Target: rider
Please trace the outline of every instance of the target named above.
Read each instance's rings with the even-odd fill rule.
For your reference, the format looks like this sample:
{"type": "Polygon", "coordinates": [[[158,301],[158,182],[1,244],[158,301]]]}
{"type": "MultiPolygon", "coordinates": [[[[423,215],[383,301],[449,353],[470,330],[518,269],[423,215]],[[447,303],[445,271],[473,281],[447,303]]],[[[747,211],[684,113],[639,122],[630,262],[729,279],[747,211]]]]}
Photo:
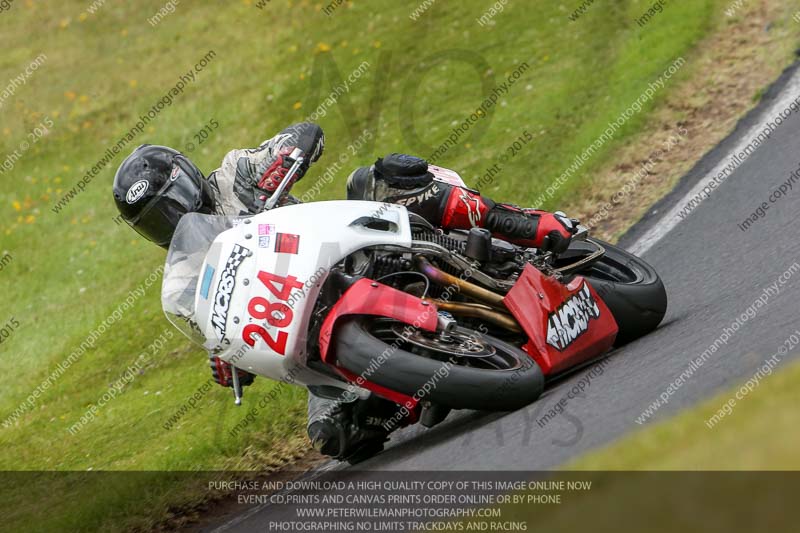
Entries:
{"type": "MultiPolygon", "coordinates": [[[[265,202],[286,176],[292,162],[289,156],[297,148],[305,155],[305,162],[292,180],[299,180],[323,153],[325,135],[317,124],[299,123],[285,129],[256,148],[231,150],[224,158],[220,167],[207,177],[187,158],[179,152],[165,146],[141,145],[123,161],[114,177],[113,194],[122,218],[140,234],[167,249],[180,217],[189,212],[241,216],[253,215],[262,210],[265,202]]],[[[563,215],[497,203],[472,190],[435,179],[424,160],[409,155],[391,154],[369,166],[356,169],[347,180],[347,199],[372,200],[402,204],[434,225],[446,229],[488,228],[495,236],[521,245],[560,252],[566,249],[574,232],[572,222],[563,215]]],[[[310,387],[307,430],[313,445],[323,453],[340,459],[381,449],[389,434],[383,425],[398,412],[399,406],[373,395],[365,400],[327,388],[310,387]]],[[[210,365],[214,379],[222,386],[233,387],[231,365],[210,354],[210,365]]],[[[240,385],[253,383],[254,375],[238,368],[240,385]]],[[[300,202],[288,193],[279,205],[300,202]]]]}

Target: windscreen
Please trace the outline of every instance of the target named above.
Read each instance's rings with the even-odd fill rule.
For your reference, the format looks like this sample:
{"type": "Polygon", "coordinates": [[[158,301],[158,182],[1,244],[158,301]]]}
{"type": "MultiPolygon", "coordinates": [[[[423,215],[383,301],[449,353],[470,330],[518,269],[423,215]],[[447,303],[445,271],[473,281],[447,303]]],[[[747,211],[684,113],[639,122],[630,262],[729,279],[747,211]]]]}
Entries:
{"type": "Polygon", "coordinates": [[[243,217],[224,216],[189,213],[182,217],[173,236],[166,260],[162,288],[162,307],[169,321],[194,342],[205,347],[206,341],[195,321],[195,297],[198,286],[204,282],[202,268],[209,249],[219,234],[239,224],[243,217]]]}

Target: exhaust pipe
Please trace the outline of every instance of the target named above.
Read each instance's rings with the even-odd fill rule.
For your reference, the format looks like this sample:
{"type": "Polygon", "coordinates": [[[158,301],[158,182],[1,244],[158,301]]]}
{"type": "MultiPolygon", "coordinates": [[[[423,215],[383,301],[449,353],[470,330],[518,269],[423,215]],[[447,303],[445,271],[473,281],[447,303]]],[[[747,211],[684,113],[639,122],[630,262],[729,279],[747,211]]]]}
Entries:
{"type": "Polygon", "coordinates": [[[436,305],[437,309],[448,312],[454,315],[473,318],[478,318],[512,332],[517,333],[522,333],[523,331],[516,320],[510,315],[498,311],[488,306],[472,303],[453,302],[437,299],[430,299],[431,302],[436,305]]]}
{"type": "Polygon", "coordinates": [[[460,292],[490,306],[505,309],[503,301],[503,296],[445,272],[431,264],[425,257],[419,255],[415,257],[416,265],[421,272],[438,284],[444,286],[456,286],[460,292]]]}
{"type": "Polygon", "coordinates": [[[505,312],[506,308],[503,302],[503,296],[445,272],[431,264],[425,257],[420,255],[415,257],[415,262],[420,271],[438,284],[446,287],[453,286],[466,295],[486,304],[476,303],[455,302],[439,299],[431,299],[438,309],[449,312],[455,315],[481,319],[514,333],[522,333],[522,329],[516,320],[509,314],[505,312]]]}

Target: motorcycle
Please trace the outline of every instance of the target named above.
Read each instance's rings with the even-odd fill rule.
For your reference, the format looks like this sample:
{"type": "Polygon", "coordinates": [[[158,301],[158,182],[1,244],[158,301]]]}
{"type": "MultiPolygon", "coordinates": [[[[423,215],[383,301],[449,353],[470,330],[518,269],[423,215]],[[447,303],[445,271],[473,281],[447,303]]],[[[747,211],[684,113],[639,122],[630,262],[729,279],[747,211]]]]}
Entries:
{"type": "MultiPolygon", "coordinates": [[[[428,428],[442,421],[452,409],[507,411],[518,409],[538,399],[547,382],[601,358],[611,349],[655,330],[666,313],[667,299],[663,284],[651,265],[619,248],[591,237],[580,225],[568,250],[558,255],[518,246],[492,237],[485,229],[443,232],[401,205],[364,201],[330,201],[274,207],[283,194],[283,185],[267,200],[264,211],[252,217],[227,217],[191,213],[180,219],[167,258],[162,291],[162,304],[171,323],[199,345],[237,368],[274,380],[305,386],[332,387],[366,398],[372,393],[403,406],[410,424],[419,421],[428,428]]],[[[463,185],[456,172],[431,166],[435,179],[463,185]]],[[[236,371],[232,371],[235,402],[241,404],[241,389],[236,371]]],[[[304,159],[299,152],[284,184],[288,183],[304,159]]]]}

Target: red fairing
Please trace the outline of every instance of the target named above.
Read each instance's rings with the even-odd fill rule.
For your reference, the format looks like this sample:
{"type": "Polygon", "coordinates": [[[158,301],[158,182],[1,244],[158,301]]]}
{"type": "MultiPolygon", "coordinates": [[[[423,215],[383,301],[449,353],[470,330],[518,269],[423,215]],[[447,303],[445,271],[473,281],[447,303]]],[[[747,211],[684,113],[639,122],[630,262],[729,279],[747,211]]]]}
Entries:
{"type": "Polygon", "coordinates": [[[526,265],[520,278],[504,299],[505,304],[530,338],[525,349],[539,365],[545,375],[555,374],[600,355],[610,349],[617,335],[618,327],[609,309],[591,286],[584,278],[577,276],[567,286],[554,279],[546,276],[530,265],[526,265]]]}
{"type": "Polygon", "coordinates": [[[394,319],[431,332],[435,331],[438,323],[438,311],[436,306],[423,301],[419,298],[380,283],[375,282],[368,279],[361,279],[350,287],[333,307],[323,323],[319,337],[321,357],[324,362],[329,363],[327,358],[332,334],[337,320],[345,315],[375,315],[394,319]]]}
{"type": "Polygon", "coordinates": [[[483,227],[483,222],[489,208],[480,195],[463,188],[457,187],[453,187],[450,192],[442,218],[441,226],[445,229],[468,229],[474,227],[483,227]]]}
{"type": "Polygon", "coordinates": [[[416,421],[418,414],[418,401],[413,398],[373,383],[343,368],[336,366],[333,358],[329,355],[331,338],[337,321],[346,315],[373,315],[391,318],[431,332],[435,331],[438,323],[438,310],[433,304],[424,305],[421,299],[390,287],[367,279],[363,279],[358,281],[346,291],[342,297],[333,307],[323,323],[319,337],[321,360],[331,365],[344,377],[349,381],[358,385],[400,405],[405,405],[409,412],[410,422],[416,421]]]}

